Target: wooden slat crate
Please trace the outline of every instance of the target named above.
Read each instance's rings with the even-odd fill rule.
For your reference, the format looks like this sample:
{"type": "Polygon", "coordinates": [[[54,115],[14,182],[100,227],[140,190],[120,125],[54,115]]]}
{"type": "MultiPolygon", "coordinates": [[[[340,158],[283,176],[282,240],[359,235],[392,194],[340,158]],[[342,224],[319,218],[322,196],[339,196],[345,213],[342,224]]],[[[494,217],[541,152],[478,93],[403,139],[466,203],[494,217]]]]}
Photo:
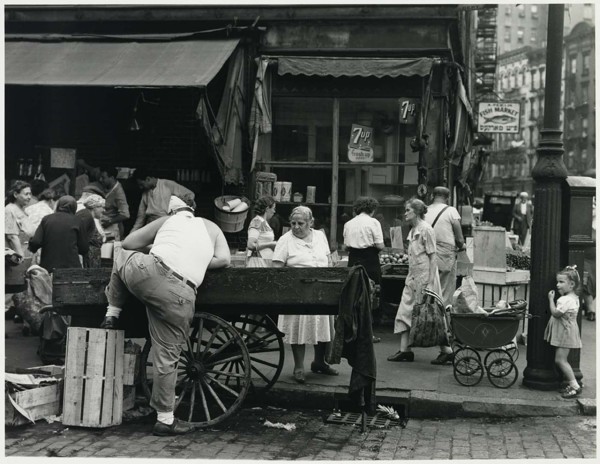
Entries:
{"type": "MultiPolygon", "coordinates": [[[[33,422],[44,418],[60,415],[61,398],[62,390],[62,382],[51,385],[43,386],[27,390],[11,393],[10,395],[17,405],[26,411],[33,422]]],[[[21,416],[14,408],[9,398],[5,398],[5,425],[20,425],[30,422],[21,416]]]]}
{"type": "Polygon", "coordinates": [[[67,345],[65,363],[65,378],[63,412],[63,425],[69,425],[87,427],[107,427],[120,424],[122,420],[123,394],[123,362],[124,332],[120,330],[93,329],[77,327],[69,327],[67,337],[67,345]]]}

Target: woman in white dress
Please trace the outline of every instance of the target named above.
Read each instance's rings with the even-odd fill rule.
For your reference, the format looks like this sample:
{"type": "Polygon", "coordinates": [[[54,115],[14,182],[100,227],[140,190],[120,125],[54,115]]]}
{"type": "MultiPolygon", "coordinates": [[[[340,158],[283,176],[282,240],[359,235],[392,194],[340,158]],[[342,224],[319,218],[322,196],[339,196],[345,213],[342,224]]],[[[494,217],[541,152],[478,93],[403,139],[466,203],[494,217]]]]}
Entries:
{"type": "MultiPolygon", "coordinates": [[[[273,267],[327,267],[331,265],[330,251],[327,239],[323,232],[312,228],[314,222],[311,210],[304,206],[295,207],[290,216],[290,222],[291,230],[282,236],[277,243],[273,256],[273,267]]],[[[305,383],[304,364],[305,348],[306,344],[314,345],[314,359],[311,365],[311,372],[329,375],[338,375],[338,372],[325,362],[327,343],[331,341],[330,325],[330,317],[326,315],[280,315],[278,321],[278,329],[285,334],[283,342],[291,345],[294,361],[293,378],[299,383],[305,383]]]]}

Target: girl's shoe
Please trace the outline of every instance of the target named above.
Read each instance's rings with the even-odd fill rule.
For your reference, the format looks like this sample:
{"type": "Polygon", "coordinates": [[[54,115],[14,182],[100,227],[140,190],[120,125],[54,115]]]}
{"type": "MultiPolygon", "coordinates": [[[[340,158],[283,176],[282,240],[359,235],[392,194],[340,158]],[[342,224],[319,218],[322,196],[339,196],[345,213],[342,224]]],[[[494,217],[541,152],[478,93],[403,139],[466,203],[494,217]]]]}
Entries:
{"type": "Polygon", "coordinates": [[[304,372],[301,370],[297,370],[293,372],[293,377],[296,382],[300,384],[304,384],[305,383],[305,379],[304,372]]]}
{"type": "MultiPolygon", "coordinates": [[[[566,391],[570,388],[573,388],[568,384],[562,388],[557,391],[562,394],[568,392],[566,391]]],[[[584,384],[580,382],[578,382],[580,390],[584,388],[584,384]]]]}
{"type": "Polygon", "coordinates": [[[336,376],[339,375],[338,371],[334,369],[330,366],[326,364],[322,365],[322,366],[317,364],[313,362],[312,364],[311,362],[311,371],[315,373],[323,374],[332,376],[336,376]]]}
{"type": "Polygon", "coordinates": [[[576,389],[569,385],[569,386],[566,387],[566,391],[561,394],[562,398],[568,399],[576,397],[580,395],[583,389],[579,388],[576,389]]]}

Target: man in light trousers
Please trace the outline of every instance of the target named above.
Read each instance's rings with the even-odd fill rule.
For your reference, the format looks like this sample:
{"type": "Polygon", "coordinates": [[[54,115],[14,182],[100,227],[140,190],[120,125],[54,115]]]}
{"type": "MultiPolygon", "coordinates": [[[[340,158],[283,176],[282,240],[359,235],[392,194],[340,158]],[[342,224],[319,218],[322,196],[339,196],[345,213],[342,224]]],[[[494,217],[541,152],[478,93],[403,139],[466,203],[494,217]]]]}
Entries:
{"type": "Polygon", "coordinates": [[[157,411],[157,420],[152,434],[160,436],[185,434],[194,430],[193,424],[174,418],[176,370],[182,347],[186,343],[195,309],[196,290],[203,280],[207,269],[214,269],[228,266],[230,262],[230,251],[223,233],[217,225],[205,219],[193,217],[193,208],[177,197],[172,196],[169,206],[169,216],[158,219],[129,235],[123,242],[123,250],[115,251],[115,259],[110,282],[106,289],[108,309],[101,327],[109,329],[117,328],[119,316],[129,292],[145,304],[154,356],[154,380],[150,405],[157,411]],[[148,255],[139,251],[151,245],[152,249],[148,255]]]}

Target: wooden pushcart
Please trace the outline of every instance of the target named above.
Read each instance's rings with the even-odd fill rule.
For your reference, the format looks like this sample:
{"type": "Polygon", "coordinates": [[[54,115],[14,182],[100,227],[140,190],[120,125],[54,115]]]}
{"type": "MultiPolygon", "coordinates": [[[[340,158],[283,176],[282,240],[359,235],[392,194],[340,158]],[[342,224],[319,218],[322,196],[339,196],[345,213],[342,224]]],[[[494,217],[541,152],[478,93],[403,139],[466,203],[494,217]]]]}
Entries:
{"type": "MultiPolygon", "coordinates": [[[[264,269],[229,268],[207,273],[196,299],[196,309],[187,344],[179,358],[175,415],[200,427],[212,426],[225,420],[239,409],[249,392],[264,393],[277,381],[284,363],[284,350],[282,336],[270,314],[337,314],[341,294],[347,279],[354,268],[274,268],[264,269]]],[[[106,310],[106,299],[104,289],[109,280],[111,269],[57,269],[54,274],[53,289],[53,305],[58,313],[71,316],[71,326],[99,327],[106,310]]],[[[149,398],[152,386],[152,350],[145,309],[133,296],[120,317],[120,324],[127,338],[145,338],[139,373],[144,394],[149,398]]]]}

